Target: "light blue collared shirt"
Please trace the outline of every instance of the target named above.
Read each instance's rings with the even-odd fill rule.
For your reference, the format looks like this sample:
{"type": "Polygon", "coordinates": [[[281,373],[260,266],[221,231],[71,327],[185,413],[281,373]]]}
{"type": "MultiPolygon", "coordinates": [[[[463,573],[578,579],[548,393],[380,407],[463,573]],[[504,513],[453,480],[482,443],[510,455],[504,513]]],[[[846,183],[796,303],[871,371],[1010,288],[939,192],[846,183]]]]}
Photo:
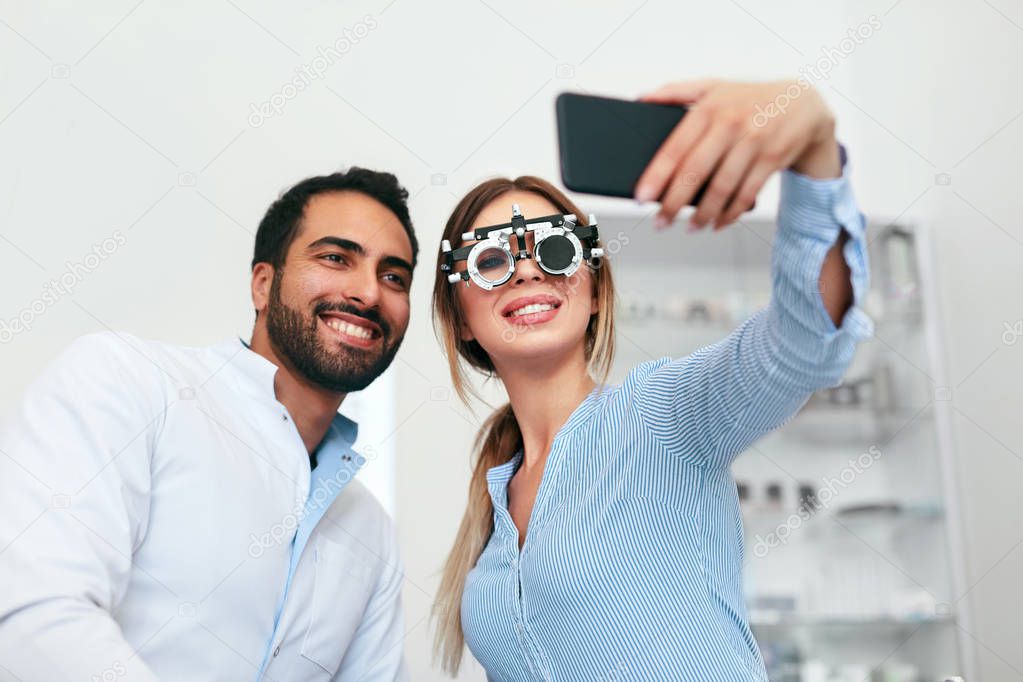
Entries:
{"type": "Polygon", "coordinates": [[[873,334],[873,324],[861,308],[869,284],[864,220],[855,202],[847,177],[817,181],[787,170],[782,176],[782,196],[772,260],[772,302],[721,341],[679,359],[665,358],[636,366],[621,385],[593,391],[572,414],[553,440],[521,552],[516,527],[508,511],[507,485],[521,461],[522,451],[487,473],[494,510],[492,536],[466,581],[461,614],[467,645],[493,680],[703,680],[746,682],[768,678],[748,621],[742,592],[743,534],[735,483],[729,469],[732,460],[758,438],[789,420],[815,390],[838,385],[859,341],[873,334]],[[851,269],[854,302],[837,329],[823,306],[818,283],[823,261],[843,228],[851,235],[842,252],[851,269]]]}

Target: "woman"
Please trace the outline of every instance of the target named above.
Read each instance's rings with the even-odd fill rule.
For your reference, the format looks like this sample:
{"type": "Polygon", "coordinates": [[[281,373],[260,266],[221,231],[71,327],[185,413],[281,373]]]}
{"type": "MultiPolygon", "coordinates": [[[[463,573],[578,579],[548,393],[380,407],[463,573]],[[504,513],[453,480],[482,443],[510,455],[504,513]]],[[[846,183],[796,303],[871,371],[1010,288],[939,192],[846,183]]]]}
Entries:
{"type": "MultiPolygon", "coordinates": [[[[711,183],[693,218],[694,226],[724,227],[749,208],[770,173],[785,168],[772,265],[772,302],[720,342],[680,359],[641,363],[620,386],[604,386],[614,347],[613,284],[609,267],[583,267],[570,276],[548,274],[531,258],[517,260],[508,282],[490,289],[448,281],[465,267],[443,256],[434,289],[435,321],[447,351],[454,385],[464,400],[468,394],[462,363],[501,379],[510,399],[481,428],[467,509],[446,566],[436,604],[438,648],[448,672],[457,672],[465,642],[493,680],[631,679],[767,680],[764,665],[747,620],[741,587],[744,537],[730,461],[759,437],[787,421],[814,391],[838,383],[859,341],[873,331],[870,320],[855,306],[867,292],[867,264],[863,220],[850,193],[831,114],[814,91],[793,83],[748,85],[708,81],[670,85],[645,99],[693,105],[691,111],[663,145],[638,184],[637,198],[663,197],[658,222],[666,225],[708,177],[711,183]],[[783,92],[789,101],[785,114],[756,116],[783,92]]],[[[559,191],[538,177],[485,181],[461,200],[447,223],[444,236],[456,249],[469,230],[507,222],[514,203],[526,219],[559,214],[584,214],[559,191]]]]}

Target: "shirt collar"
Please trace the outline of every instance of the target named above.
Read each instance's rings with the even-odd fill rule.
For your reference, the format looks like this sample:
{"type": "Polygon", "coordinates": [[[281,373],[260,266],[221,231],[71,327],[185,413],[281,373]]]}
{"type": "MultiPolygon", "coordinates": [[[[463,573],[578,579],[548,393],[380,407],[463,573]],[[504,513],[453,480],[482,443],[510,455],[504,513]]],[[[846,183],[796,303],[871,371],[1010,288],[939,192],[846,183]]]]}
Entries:
{"type": "MultiPolygon", "coordinates": [[[[518,469],[524,454],[520,447],[507,462],[488,469],[486,477],[492,500],[501,506],[507,506],[507,487],[510,480],[518,469]]],[[[571,414],[566,422],[559,430],[555,436],[554,441],[556,443],[563,439],[565,435],[587,423],[597,410],[602,391],[607,390],[607,387],[597,385],[583,400],[571,414]]],[[[552,444],[552,454],[556,451],[552,444]]]]}
{"type": "MultiPolygon", "coordinates": [[[[239,337],[233,336],[214,346],[214,351],[224,362],[218,371],[230,371],[237,387],[252,397],[262,402],[273,401],[278,404],[274,386],[274,380],[279,367],[262,355],[252,350],[246,342],[239,337]]],[[[350,445],[356,442],[358,431],[357,423],[338,412],[334,417],[330,428],[324,440],[338,436],[350,445]]]]}
{"type": "Polygon", "coordinates": [[[523,451],[520,447],[508,462],[489,468],[486,475],[488,487],[492,502],[496,507],[507,508],[507,487],[510,480],[519,467],[523,456],[523,451]]]}

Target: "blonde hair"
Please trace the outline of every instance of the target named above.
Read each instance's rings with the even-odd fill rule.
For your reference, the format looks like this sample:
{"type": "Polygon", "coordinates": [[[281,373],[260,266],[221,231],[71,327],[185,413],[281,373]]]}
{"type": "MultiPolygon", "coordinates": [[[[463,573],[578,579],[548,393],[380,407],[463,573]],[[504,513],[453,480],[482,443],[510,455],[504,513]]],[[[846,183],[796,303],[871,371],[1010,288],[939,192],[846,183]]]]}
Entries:
{"type": "MultiPolygon", "coordinates": [[[[461,620],[461,600],[467,574],[475,565],[493,530],[493,509],[486,478],[489,469],[508,462],[522,446],[521,432],[510,404],[504,404],[484,422],[476,437],[474,448],[476,454],[469,490],[467,507],[443,570],[441,582],[432,611],[436,621],[435,654],[440,656],[443,669],[454,677],[460,667],[465,643],[461,620]]],[[[449,283],[438,262],[433,294],[433,323],[447,356],[453,387],[466,405],[475,394],[466,377],[466,365],[490,377],[495,375],[494,366],[484,349],[474,340],[464,341],[459,333],[464,322],[453,285],[449,283]]],[[[551,183],[534,176],[521,176],[515,179],[497,178],[486,181],[473,188],[456,206],[446,224],[443,238],[457,246],[483,209],[504,194],[515,191],[533,192],[551,202],[561,214],[576,214],[583,226],[587,219],[579,208],[551,183]]],[[[605,383],[613,361],[615,341],[614,316],[615,291],[610,269],[603,260],[591,269],[598,310],[591,316],[585,332],[585,354],[589,371],[599,385],[605,383]]]]}

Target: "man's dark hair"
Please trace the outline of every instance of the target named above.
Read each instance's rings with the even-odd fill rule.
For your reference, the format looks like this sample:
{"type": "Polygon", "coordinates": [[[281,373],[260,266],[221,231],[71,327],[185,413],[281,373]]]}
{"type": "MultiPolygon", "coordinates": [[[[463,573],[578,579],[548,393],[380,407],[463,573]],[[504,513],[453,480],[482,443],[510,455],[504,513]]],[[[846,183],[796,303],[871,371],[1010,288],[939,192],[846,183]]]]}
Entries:
{"type": "Polygon", "coordinates": [[[268,262],[277,270],[283,266],[287,252],[298,231],[303,213],[310,197],[321,193],[343,191],[356,191],[375,199],[392,211],[403,225],[411,244],[413,267],[417,261],[418,247],[407,205],[408,193],[399,183],[395,175],[354,166],[345,171],[323,176],[311,177],[301,181],[282,194],[268,209],[259,225],[256,236],[252,267],[261,262],[268,262]]]}

